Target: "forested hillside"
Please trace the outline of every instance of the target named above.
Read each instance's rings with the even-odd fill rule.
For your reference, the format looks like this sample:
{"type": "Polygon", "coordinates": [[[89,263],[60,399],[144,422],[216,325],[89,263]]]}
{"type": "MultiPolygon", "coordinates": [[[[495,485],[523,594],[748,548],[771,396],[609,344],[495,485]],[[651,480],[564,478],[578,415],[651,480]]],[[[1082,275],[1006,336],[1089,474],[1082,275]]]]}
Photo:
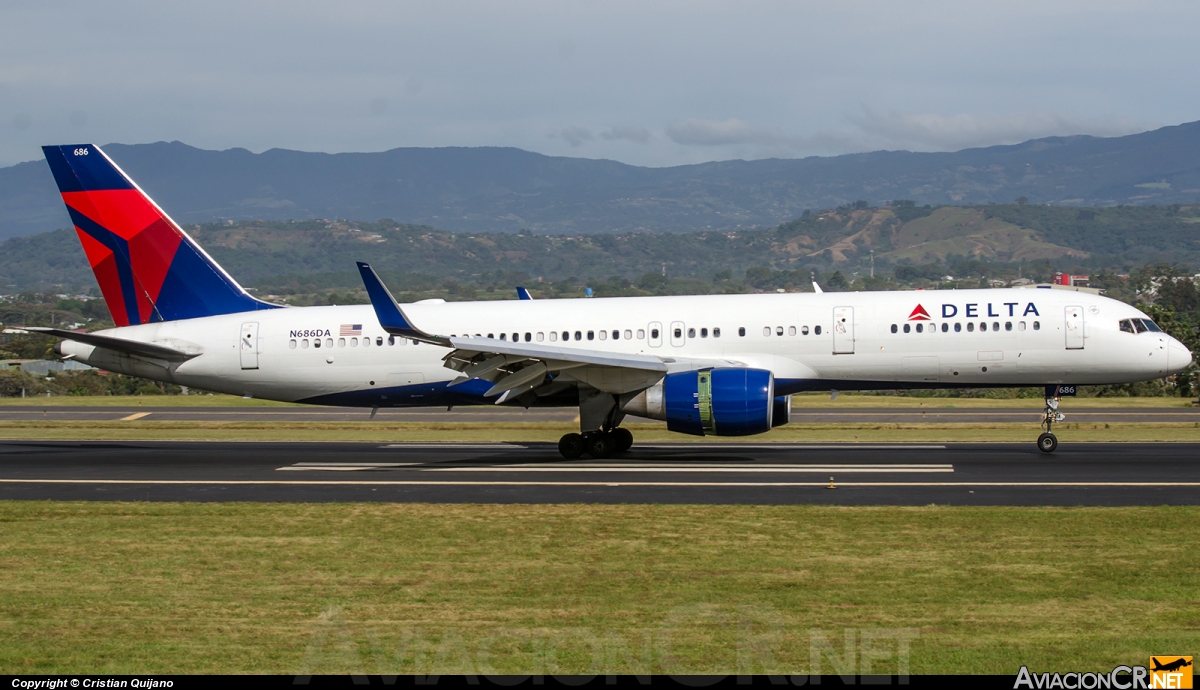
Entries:
{"type": "MultiPolygon", "coordinates": [[[[374,153],[323,154],[275,149],[258,154],[242,149],[209,152],[179,142],[106,146],[105,151],[180,223],[331,218],[371,221],[386,218],[461,232],[515,232],[524,228],[543,234],[718,231],[773,227],[811,209],[830,208],[864,199],[876,205],[892,199],[912,199],[919,205],[1010,203],[1022,197],[1033,203],[1071,206],[1160,205],[1200,202],[1200,121],[1123,137],[1103,138],[1084,136],[1043,138],[1019,144],[940,153],[889,151],[797,159],[738,160],[651,169],[605,160],[546,156],[513,148],[404,148],[374,153]]],[[[0,170],[0,238],[34,234],[65,226],[67,219],[45,161],[36,160],[0,170]]]]}
{"type": "MultiPolygon", "coordinates": [[[[1159,263],[1200,266],[1200,206],[1082,208],[1023,205],[921,207],[902,201],[885,208],[869,208],[865,202],[803,216],[769,230],[663,234],[645,233],[563,236],[449,232],[385,220],[373,223],[316,221],[203,224],[187,228],[194,238],[237,279],[248,286],[292,293],[359,286],[353,262],[364,259],[401,281],[455,280],[479,286],[503,283],[502,275],[525,281],[559,282],[569,278],[585,281],[639,279],[646,274],[708,280],[719,273],[742,279],[748,269],[763,268],[796,273],[841,271],[848,279],[869,275],[872,259],[880,276],[896,267],[933,266],[926,274],[1047,276],[1055,270],[1085,272],[1108,268],[1123,273],[1140,264],[1159,263]]],[[[95,284],[74,231],[62,230],[0,243],[0,292],[86,290],[95,284]]]]}

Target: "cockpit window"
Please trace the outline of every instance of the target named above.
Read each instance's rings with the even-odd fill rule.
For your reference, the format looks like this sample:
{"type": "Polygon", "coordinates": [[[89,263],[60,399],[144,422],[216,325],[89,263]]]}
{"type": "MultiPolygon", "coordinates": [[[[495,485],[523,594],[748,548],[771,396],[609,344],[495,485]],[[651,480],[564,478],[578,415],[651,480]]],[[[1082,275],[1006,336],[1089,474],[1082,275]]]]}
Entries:
{"type": "Polygon", "coordinates": [[[1161,330],[1154,322],[1149,319],[1142,319],[1142,321],[1148,330],[1154,332],[1161,332],[1161,330]]]}
{"type": "Polygon", "coordinates": [[[1131,321],[1127,319],[1119,321],[1119,325],[1120,331],[1130,333],[1134,333],[1135,331],[1131,321]]]}
{"type": "Polygon", "coordinates": [[[1145,324],[1144,320],[1140,319],[1133,319],[1132,321],[1138,333],[1142,333],[1149,330],[1145,324]]]}

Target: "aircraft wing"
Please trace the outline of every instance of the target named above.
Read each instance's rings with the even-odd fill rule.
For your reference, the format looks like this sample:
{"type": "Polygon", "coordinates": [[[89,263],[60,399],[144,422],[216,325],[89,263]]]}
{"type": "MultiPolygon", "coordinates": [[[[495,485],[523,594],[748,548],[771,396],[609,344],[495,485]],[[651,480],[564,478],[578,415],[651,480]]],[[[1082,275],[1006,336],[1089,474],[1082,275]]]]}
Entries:
{"type": "Polygon", "coordinates": [[[419,329],[408,318],[369,264],[358,262],[360,272],[382,328],[391,334],[452,349],[443,359],[448,367],[463,374],[451,386],[476,381],[477,393],[485,397],[500,395],[496,402],[504,402],[531,392],[539,396],[550,395],[577,383],[584,383],[608,393],[624,393],[638,391],[654,385],[669,371],[668,362],[656,356],[607,352],[534,343],[521,343],[488,338],[473,338],[432,334],[419,329]]]}
{"type": "Polygon", "coordinates": [[[487,397],[500,394],[497,404],[531,392],[538,396],[553,394],[577,383],[584,383],[603,391],[616,394],[639,391],[657,383],[668,372],[668,365],[658,357],[549,346],[532,343],[516,343],[488,338],[451,337],[450,344],[454,349],[443,358],[447,367],[461,372],[462,376],[450,385],[460,385],[472,381],[487,381],[492,385],[481,394],[487,397]]]}
{"type": "Polygon", "coordinates": [[[190,353],[161,345],[90,333],[84,333],[61,329],[45,327],[22,327],[8,330],[19,332],[28,332],[54,336],[126,354],[137,355],[170,361],[185,361],[199,355],[199,352],[190,353]]]}

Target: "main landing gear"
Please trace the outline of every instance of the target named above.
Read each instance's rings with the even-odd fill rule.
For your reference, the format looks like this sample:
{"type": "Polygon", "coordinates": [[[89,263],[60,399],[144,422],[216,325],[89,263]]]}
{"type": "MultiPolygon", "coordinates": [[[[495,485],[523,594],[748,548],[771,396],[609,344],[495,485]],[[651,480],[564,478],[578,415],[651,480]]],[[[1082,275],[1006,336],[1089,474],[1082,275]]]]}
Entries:
{"type": "Polygon", "coordinates": [[[560,454],[567,459],[576,459],[586,453],[595,459],[604,459],[614,454],[626,452],[633,445],[633,434],[627,430],[619,427],[608,430],[599,430],[588,432],[583,434],[571,433],[564,435],[560,440],[558,446],[560,454]]]}
{"type": "Polygon", "coordinates": [[[1059,398],[1057,397],[1047,397],[1045,401],[1046,405],[1044,412],[1044,416],[1041,424],[1045,431],[1038,437],[1037,444],[1040,451],[1047,453],[1051,453],[1057,448],[1058,442],[1056,436],[1052,432],[1052,427],[1055,422],[1060,422],[1065,419],[1065,415],[1058,412],[1059,402],[1059,398]]]}

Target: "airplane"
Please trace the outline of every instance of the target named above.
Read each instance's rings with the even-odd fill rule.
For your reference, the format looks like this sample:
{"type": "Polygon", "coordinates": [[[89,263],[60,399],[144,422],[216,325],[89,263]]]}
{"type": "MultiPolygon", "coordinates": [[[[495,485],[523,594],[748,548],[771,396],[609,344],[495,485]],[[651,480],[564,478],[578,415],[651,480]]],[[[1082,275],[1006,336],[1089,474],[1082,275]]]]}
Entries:
{"type": "Polygon", "coordinates": [[[368,263],[358,265],[370,305],[284,307],[253,298],[95,144],[44,146],[45,155],[116,327],[88,333],[35,326],[25,330],[61,337],[56,353],[105,370],[206,390],[297,403],[373,408],[482,405],[578,407],[580,430],[561,437],[558,450],[565,458],[604,457],[630,449],[634,436],[620,424],[629,415],[665,421],[669,430],[690,435],[745,436],[766,432],[790,421],[790,395],[810,391],[1046,386],[1046,398],[1038,449],[1050,453],[1058,447],[1052,424],[1063,420],[1058,403],[1078,385],[1127,383],[1173,375],[1192,365],[1192,353],[1135,307],[1102,296],[1066,290],[1000,289],[765,294],[450,302],[437,299],[399,305],[368,263]]]}

